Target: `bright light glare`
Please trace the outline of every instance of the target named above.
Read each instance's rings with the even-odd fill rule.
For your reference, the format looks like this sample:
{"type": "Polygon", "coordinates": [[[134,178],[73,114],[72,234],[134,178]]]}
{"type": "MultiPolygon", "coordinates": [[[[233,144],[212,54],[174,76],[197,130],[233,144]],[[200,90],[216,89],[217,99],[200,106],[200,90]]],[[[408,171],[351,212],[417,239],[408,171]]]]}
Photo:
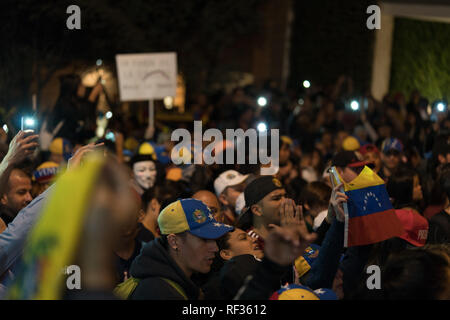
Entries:
{"type": "Polygon", "coordinates": [[[5,123],[3,126],[4,127],[2,127],[6,134],[7,132],[8,134],[8,127],[5,123]]]}
{"type": "Polygon", "coordinates": [[[25,121],[25,125],[29,127],[30,127],[34,126],[35,122],[36,121],[32,118],[26,118],[25,121]]]}
{"type": "Polygon", "coordinates": [[[113,115],[114,114],[110,111],[109,111],[107,112],[106,113],[106,119],[111,119],[113,115]]]}
{"type": "Polygon", "coordinates": [[[437,109],[439,112],[443,112],[445,109],[445,104],[441,102],[437,104],[437,109]]]}
{"type": "Polygon", "coordinates": [[[258,105],[262,107],[267,105],[267,99],[264,97],[259,97],[257,101],[258,105]]]}
{"type": "Polygon", "coordinates": [[[96,64],[97,66],[101,66],[103,63],[102,59],[97,59],[96,64]]]}
{"type": "Polygon", "coordinates": [[[308,80],[304,80],[306,81],[303,81],[303,84],[304,88],[309,88],[311,84],[310,83],[308,80]]]}
{"type": "Polygon", "coordinates": [[[164,104],[167,110],[168,109],[172,109],[174,101],[173,97],[169,96],[166,96],[164,99],[164,104]]]}
{"type": "Polygon", "coordinates": [[[267,131],[267,125],[264,123],[262,122],[257,125],[257,129],[259,132],[263,132],[267,131]]]}
{"type": "Polygon", "coordinates": [[[359,110],[359,103],[355,100],[354,99],[351,103],[351,105],[350,105],[352,110],[356,111],[359,110]]]}

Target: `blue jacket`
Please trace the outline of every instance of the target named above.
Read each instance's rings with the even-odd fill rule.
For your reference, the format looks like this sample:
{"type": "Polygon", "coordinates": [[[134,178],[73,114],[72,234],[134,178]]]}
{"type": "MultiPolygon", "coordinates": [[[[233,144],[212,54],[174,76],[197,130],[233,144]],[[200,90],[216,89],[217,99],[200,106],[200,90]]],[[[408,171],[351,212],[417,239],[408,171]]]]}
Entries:
{"type": "MultiPolygon", "coordinates": [[[[311,269],[308,273],[308,276],[305,284],[313,290],[320,288],[331,288],[337,271],[343,250],[344,228],[344,223],[334,219],[328,231],[327,232],[320,248],[318,256],[312,265],[311,269]]],[[[324,221],[323,223],[328,223],[324,221]]]]}
{"type": "Polygon", "coordinates": [[[44,192],[38,196],[26,207],[21,210],[3,233],[0,233],[0,276],[2,279],[0,285],[0,297],[4,296],[6,289],[5,282],[8,282],[8,277],[4,276],[9,270],[13,270],[21,258],[26,240],[29,233],[36,223],[41,214],[43,205],[45,204],[46,200],[53,189],[53,185],[44,192]]]}

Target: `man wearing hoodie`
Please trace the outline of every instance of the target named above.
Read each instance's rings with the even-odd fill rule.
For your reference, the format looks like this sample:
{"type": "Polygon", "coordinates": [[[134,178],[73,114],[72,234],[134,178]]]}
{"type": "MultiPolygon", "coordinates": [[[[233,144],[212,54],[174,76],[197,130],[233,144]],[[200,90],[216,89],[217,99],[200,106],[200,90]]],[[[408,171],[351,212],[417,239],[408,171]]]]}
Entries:
{"type": "Polygon", "coordinates": [[[133,278],[138,279],[138,284],[128,298],[134,300],[197,300],[202,298],[201,290],[192,282],[191,277],[194,273],[208,273],[218,248],[215,239],[219,238],[228,232],[233,230],[233,227],[217,222],[208,207],[199,200],[191,199],[182,199],[174,202],[167,206],[160,214],[158,218],[158,223],[162,236],[144,246],[140,255],[136,258],[131,267],[130,273],[133,278]]]}

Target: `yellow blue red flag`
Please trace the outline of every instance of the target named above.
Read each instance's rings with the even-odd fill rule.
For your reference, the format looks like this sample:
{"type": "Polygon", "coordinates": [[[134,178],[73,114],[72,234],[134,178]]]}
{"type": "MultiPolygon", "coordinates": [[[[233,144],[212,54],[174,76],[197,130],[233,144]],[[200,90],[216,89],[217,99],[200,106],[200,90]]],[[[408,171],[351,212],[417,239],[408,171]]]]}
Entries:
{"type": "Polygon", "coordinates": [[[352,181],[348,183],[344,183],[344,189],[345,193],[348,197],[345,224],[345,231],[344,246],[347,247],[377,243],[393,237],[398,237],[402,235],[404,231],[402,225],[397,216],[389,198],[384,181],[366,165],[359,175],[352,181]]]}
{"type": "Polygon", "coordinates": [[[82,236],[82,227],[85,220],[87,206],[92,194],[95,182],[103,164],[102,157],[93,154],[82,166],[59,177],[53,191],[44,208],[41,216],[27,240],[23,255],[23,263],[17,273],[16,278],[12,284],[7,299],[21,299],[52,300],[61,298],[64,291],[65,278],[64,269],[73,262],[80,237],[82,236]]]}

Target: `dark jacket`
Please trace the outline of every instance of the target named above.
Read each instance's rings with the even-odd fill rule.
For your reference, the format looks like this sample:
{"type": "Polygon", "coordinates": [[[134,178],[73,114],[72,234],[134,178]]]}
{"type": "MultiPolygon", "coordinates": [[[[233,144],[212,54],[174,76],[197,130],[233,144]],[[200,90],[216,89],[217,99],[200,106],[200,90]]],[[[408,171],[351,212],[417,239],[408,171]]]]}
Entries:
{"type": "Polygon", "coordinates": [[[252,275],[256,270],[260,262],[255,259],[252,255],[247,254],[243,255],[237,256],[225,263],[220,273],[220,287],[223,300],[232,300],[236,295],[238,291],[242,286],[245,282],[246,276],[252,275]]]}
{"type": "Polygon", "coordinates": [[[4,221],[5,225],[9,225],[9,223],[11,223],[17,215],[18,214],[17,212],[13,212],[9,207],[0,204],[0,218],[4,221]]]}
{"type": "Polygon", "coordinates": [[[307,277],[305,280],[306,285],[314,290],[321,288],[332,288],[333,281],[339,266],[340,259],[343,251],[344,229],[344,223],[334,220],[331,226],[326,222],[322,223],[322,225],[326,224],[329,226],[327,230],[316,260],[313,264],[311,270],[307,273],[307,277]]]}
{"type": "Polygon", "coordinates": [[[267,300],[276,291],[280,289],[280,280],[288,271],[292,269],[292,266],[281,266],[273,262],[266,257],[264,257],[261,263],[257,264],[254,272],[245,279],[244,283],[237,293],[234,299],[237,300],[267,300]]]}
{"type": "Polygon", "coordinates": [[[134,261],[131,266],[130,273],[132,277],[140,279],[139,283],[129,298],[132,300],[184,300],[183,296],[170,284],[162,278],[173,281],[181,287],[189,300],[199,300],[200,290],[184,273],[178,266],[163,246],[159,238],[144,245],[140,255],[134,261]]]}
{"type": "Polygon", "coordinates": [[[450,243],[450,215],[445,212],[446,211],[442,211],[432,217],[429,221],[429,228],[428,239],[427,243],[439,244],[440,243],[450,243]]]}

